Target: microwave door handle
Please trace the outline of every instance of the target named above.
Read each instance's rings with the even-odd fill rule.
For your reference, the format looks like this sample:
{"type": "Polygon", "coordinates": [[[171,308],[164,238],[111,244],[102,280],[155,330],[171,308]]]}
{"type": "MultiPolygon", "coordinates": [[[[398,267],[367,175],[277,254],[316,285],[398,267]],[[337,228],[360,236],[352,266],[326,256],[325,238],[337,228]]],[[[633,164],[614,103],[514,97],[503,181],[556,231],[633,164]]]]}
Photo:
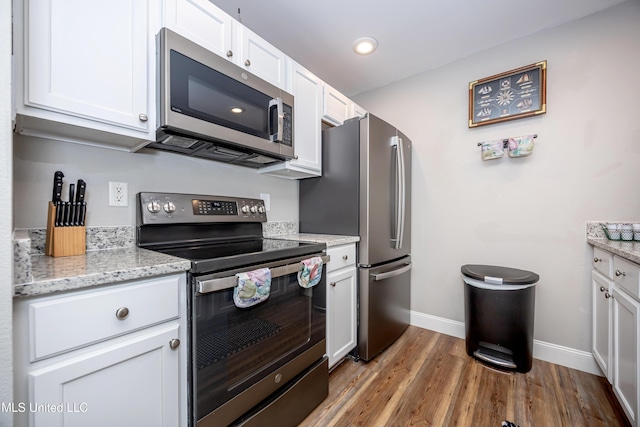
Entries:
{"type": "Polygon", "coordinates": [[[269,124],[273,123],[271,119],[273,114],[274,108],[277,113],[277,130],[274,134],[270,128],[271,135],[270,136],[271,141],[276,142],[282,142],[283,137],[284,117],[283,105],[282,98],[278,97],[273,99],[269,102],[269,124]]]}

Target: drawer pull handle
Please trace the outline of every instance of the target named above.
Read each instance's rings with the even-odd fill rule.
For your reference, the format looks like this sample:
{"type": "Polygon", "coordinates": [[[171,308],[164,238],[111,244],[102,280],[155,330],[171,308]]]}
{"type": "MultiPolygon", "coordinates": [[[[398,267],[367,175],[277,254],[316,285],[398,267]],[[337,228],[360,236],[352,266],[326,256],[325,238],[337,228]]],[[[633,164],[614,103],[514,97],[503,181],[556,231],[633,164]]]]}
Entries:
{"type": "Polygon", "coordinates": [[[248,58],[245,62],[245,66],[249,67],[251,64],[250,60],[248,58]]]}
{"type": "Polygon", "coordinates": [[[601,286],[600,289],[601,292],[603,292],[607,289],[603,286],[601,286]]]}
{"type": "Polygon", "coordinates": [[[346,261],[348,259],[348,255],[343,255],[342,259],[346,261]]]}
{"type": "Polygon", "coordinates": [[[146,114],[142,113],[140,114],[139,115],[139,120],[142,122],[147,122],[148,120],[148,116],[146,114]]]}
{"type": "Polygon", "coordinates": [[[615,273],[615,275],[619,277],[620,276],[626,276],[626,273],[624,272],[619,271],[621,270],[616,270],[615,273]]]}
{"type": "Polygon", "coordinates": [[[332,282],[331,281],[330,286],[335,287],[336,286],[336,282],[332,282]]]}
{"type": "Polygon", "coordinates": [[[594,257],[594,263],[600,262],[602,260],[598,258],[599,257],[594,257]]]}
{"type": "Polygon", "coordinates": [[[612,296],[613,295],[608,292],[605,293],[605,298],[608,299],[612,297],[612,296]]]}
{"type": "Polygon", "coordinates": [[[122,307],[116,310],[116,316],[119,320],[123,320],[127,318],[129,314],[129,309],[126,307],[122,307]]]}
{"type": "Polygon", "coordinates": [[[233,52],[230,50],[228,50],[226,54],[227,57],[231,58],[233,56],[233,52]]]}
{"type": "Polygon", "coordinates": [[[171,339],[169,343],[170,348],[173,350],[177,349],[180,345],[180,340],[178,339],[171,339]]]}

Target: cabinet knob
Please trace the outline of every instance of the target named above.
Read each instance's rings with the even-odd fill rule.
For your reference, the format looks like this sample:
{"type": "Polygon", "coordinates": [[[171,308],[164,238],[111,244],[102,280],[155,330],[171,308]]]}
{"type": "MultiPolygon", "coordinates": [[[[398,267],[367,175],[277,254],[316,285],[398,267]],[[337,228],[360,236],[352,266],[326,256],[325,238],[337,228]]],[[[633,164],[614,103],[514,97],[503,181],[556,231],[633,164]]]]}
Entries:
{"type": "Polygon", "coordinates": [[[233,56],[233,52],[230,50],[228,50],[226,54],[227,57],[231,58],[233,56]]]}
{"type": "Polygon", "coordinates": [[[139,120],[142,122],[147,122],[148,118],[149,117],[145,114],[143,113],[139,115],[139,120]]]}
{"type": "Polygon", "coordinates": [[[603,286],[601,286],[600,289],[601,292],[603,292],[607,289],[603,286]]]}
{"type": "Polygon", "coordinates": [[[594,257],[594,263],[600,262],[602,260],[596,257],[594,257]]]}
{"type": "Polygon", "coordinates": [[[178,339],[171,339],[169,343],[170,348],[173,350],[177,349],[180,345],[180,340],[178,339]]]}
{"type": "Polygon", "coordinates": [[[116,316],[119,320],[123,320],[127,318],[129,314],[129,309],[126,307],[122,307],[118,309],[117,309],[115,314],[116,316]]]}
{"type": "Polygon", "coordinates": [[[613,297],[611,296],[613,295],[608,292],[605,293],[605,298],[609,299],[609,298],[613,297]]]}
{"type": "Polygon", "coordinates": [[[248,58],[245,62],[245,66],[250,66],[251,64],[250,60],[248,58]]]}
{"type": "Polygon", "coordinates": [[[619,271],[621,270],[616,270],[615,273],[615,275],[619,277],[620,276],[626,276],[626,273],[624,272],[619,271]]]}
{"type": "Polygon", "coordinates": [[[335,287],[336,286],[336,282],[332,282],[331,281],[330,286],[335,287]]]}
{"type": "Polygon", "coordinates": [[[346,261],[348,259],[348,255],[343,255],[342,259],[346,261]]]}

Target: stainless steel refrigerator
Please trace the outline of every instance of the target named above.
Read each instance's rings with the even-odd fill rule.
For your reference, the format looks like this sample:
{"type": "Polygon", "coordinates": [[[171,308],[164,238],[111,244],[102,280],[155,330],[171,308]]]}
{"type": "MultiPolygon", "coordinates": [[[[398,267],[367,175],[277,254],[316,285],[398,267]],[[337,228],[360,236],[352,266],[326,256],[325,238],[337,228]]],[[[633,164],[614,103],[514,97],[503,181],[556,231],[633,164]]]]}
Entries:
{"type": "Polygon", "coordinates": [[[301,180],[299,186],[299,198],[300,232],[360,236],[358,247],[358,285],[359,289],[358,356],[367,361],[372,359],[396,340],[409,325],[411,257],[411,141],[400,131],[376,116],[369,114],[365,118],[349,120],[340,126],[324,130],[322,134],[323,171],[321,177],[301,180]]]}

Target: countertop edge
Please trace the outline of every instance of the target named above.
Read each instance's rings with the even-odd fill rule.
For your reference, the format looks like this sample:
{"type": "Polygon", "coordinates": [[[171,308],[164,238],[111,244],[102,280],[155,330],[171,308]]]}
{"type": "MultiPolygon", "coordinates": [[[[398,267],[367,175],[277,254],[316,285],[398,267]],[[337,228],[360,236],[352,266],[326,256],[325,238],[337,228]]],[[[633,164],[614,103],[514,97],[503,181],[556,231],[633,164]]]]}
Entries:
{"type": "Polygon", "coordinates": [[[330,235],[306,233],[294,233],[290,234],[270,236],[269,238],[274,239],[318,243],[326,243],[327,248],[337,246],[360,242],[360,236],[330,235]]]}
{"type": "Polygon", "coordinates": [[[587,237],[587,242],[591,245],[612,253],[630,261],[640,264],[640,242],[628,241],[612,241],[605,238],[599,238],[587,237]]]}

